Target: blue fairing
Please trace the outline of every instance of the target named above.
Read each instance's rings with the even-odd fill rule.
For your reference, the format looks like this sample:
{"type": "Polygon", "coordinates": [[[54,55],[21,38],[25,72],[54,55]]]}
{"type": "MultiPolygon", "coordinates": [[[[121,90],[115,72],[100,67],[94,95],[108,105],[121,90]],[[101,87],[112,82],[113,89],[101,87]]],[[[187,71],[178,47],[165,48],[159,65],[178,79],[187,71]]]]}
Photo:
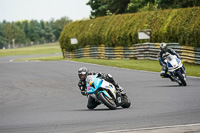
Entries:
{"type": "Polygon", "coordinates": [[[98,78],[96,77],[98,76],[95,76],[94,81],[94,85],[97,90],[100,86],[101,88],[101,85],[103,81],[102,79],[98,78]]]}
{"type": "Polygon", "coordinates": [[[101,87],[103,80],[99,78],[98,79],[96,74],[94,77],[93,83],[90,85],[87,84],[86,87],[87,85],[87,93],[89,94],[97,92],[95,91],[97,90],[101,87]]]}
{"type": "Polygon", "coordinates": [[[167,64],[168,68],[171,67],[173,67],[168,61],[167,64]]]}

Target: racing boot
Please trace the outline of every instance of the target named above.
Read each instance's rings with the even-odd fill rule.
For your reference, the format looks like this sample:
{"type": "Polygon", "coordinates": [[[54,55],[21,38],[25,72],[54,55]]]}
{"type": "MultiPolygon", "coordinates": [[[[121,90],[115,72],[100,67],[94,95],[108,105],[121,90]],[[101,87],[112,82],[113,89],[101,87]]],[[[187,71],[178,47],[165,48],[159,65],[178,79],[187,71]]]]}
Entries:
{"type": "Polygon", "coordinates": [[[174,81],[174,80],[169,74],[165,73],[160,72],[162,73],[159,75],[163,78],[168,78],[172,81],[174,81]]]}

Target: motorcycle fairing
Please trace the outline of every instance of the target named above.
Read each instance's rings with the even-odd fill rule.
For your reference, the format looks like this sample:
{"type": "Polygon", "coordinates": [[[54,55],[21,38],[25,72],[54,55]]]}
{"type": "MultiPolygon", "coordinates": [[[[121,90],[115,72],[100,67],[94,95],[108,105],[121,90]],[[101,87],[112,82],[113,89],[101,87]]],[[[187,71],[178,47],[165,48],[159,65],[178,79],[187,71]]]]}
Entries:
{"type": "Polygon", "coordinates": [[[94,93],[100,86],[101,88],[101,85],[103,81],[102,79],[96,77],[98,76],[96,74],[93,79],[94,80],[89,81],[89,84],[85,85],[87,86],[87,93],[94,93]]]}
{"type": "Polygon", "coordinates": [[[167,64],[168,68],[171,67],[173,67],[168,61],[167,64]]]}
{"type": "Polygon", "coordinates": [[[90,79],[88,81],[87,86],[86,84],[87,88],[87,93],[90,94],[94,93],[100,88],[106,89],[104,90],[102,90],[98,92],[98,95],[101,91],[102,92],[109,98],[111,97],[106,90],[109,90],[114,94],[114,98],[116,99],[116,93],[114,85],[113,85],[110,83],[102,79],[96,77],[99,75],[95,75],[94,77],[89,77],[90,79]]]}

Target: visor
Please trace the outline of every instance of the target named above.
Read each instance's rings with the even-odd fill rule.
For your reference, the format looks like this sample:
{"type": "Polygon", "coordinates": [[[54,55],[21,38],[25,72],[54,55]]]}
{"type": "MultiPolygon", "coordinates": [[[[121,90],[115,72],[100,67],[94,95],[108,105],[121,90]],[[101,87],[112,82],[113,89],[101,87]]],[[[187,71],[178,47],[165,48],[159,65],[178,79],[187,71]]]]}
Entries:
{"type": "Polygon", "coordinates": [[[78,74],[84,75],[87,73],[85,72],[81,72],[78,74]]]}

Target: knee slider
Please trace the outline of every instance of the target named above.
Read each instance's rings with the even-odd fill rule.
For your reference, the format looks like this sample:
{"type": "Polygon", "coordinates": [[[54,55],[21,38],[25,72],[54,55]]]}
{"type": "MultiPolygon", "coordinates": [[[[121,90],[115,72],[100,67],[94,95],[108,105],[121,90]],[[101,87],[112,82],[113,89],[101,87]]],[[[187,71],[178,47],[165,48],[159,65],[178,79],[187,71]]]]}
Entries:
{"type": "Polygon", "coordinates": [[[165,73],[161,73],[160,75],[163,79],[166,75],[165,73]]]}

